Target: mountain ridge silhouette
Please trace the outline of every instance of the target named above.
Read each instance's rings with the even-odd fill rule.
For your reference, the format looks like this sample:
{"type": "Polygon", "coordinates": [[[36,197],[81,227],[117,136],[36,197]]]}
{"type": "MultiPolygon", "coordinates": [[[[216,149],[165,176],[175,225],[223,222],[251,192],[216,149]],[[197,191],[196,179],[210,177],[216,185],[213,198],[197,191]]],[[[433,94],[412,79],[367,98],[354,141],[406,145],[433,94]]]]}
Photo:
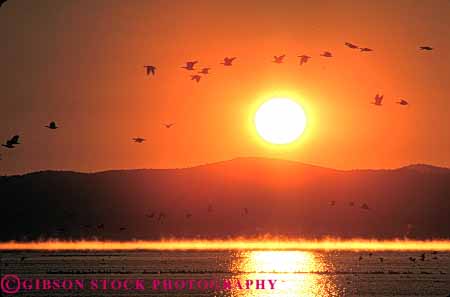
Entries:
{"type": "Polygon", "coordinates": [[[82,173],[70,171],[44,171],[0,178],[0,195],[4,212],[0,219],[1,226],[6,226],[0,236],[0,241],[18,240],[23,241],[54,238],[67,239],[88,239],[93,238],[113,240],[154,239],[165,237],[191,237],[220,238],[236,236],[256,236],[265,234],[311,238],[331,237],[350,238],[415,238],[419,239],[450,238],[450,169],[421,164],[411,165],[395,169],[371,170],[337,170],[285,160],[257,158],[238,158],[232,160],[179,169],[145,169],[117,170],[89,173],[82,173]],[[104,225],[103,229],[96,229],[97,225],[104,225]]]}

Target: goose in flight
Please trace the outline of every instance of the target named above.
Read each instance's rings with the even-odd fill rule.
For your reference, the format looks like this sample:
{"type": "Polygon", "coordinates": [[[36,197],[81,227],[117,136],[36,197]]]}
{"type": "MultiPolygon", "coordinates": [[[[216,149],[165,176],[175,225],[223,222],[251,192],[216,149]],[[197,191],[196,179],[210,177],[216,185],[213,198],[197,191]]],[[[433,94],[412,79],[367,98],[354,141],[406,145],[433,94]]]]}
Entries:
{"type": "Polygon", "coordinates": [[[6,144],[3,144],[1,145],[7,148],[15,148],[15,146],[13,145],[21,144],[17,141],[19,141],[19,135],[16,135],[14,136],[10,139],[6,141],[6,144]]]}
{"type": "Polygon", "coordinates": [[[142,143],[146,141],[146,139],[138,137],[136,138],[132,138],[133,141],[137,143],[142,143]]]}
{"type": "Polygon", "coordinates": [[[274,63],[280,64],[284,62],[283,61],[286,55],[282,54],[284,55],[278,56],[274,56],[273,64],[274,63]]]}
{"type": "Polygon", "coordinates": [[[373,49],[365,47],[364,48],[360,48],[360,51],[363,52],[368,52],[373,51],[373,49]]]}
{"type": "Polygon", "coordinates": [[[209,74],[209,70],[212,68],[202,68],[201,71],[200,71],[197,73],[204,74],[209,74]]]}
{"type": "Polygon", "coordinates": [[[368,210],[370,210],[369,206],[365,203],[364,202],[361,206],[361,209],[368,210]]]}
{"type": "Polygon", "coordinates": [[[161,221],[166,218],[166,217],[165,213],[161,212],[160,212],[158,217],[158,221],[161,221]]]}
{"type": "Polygon", "coordinates": [[[50,129],[54,129],[52,130],[59,128],[56,124],[57,123],[53,121],[49,123],[50,124],[45,126],[45,127],[50,129]]]}
{"type": "Polygon", "coordinates": [[[374,102],[371,103],[375,105],[377,106],[381,106],[382,104],[382,102],[384,95],[382,95],[376,94],[375,99],[374,97],[374,102]]]}
{"type": "Polygon", "coordinates": [[[170,128],[176,123],[170,123],[168,124],[163,124],[166,128],[170,128]]]}
{"type": "Polygon", "coordinates": [[[198,61],[188,61],[187,63],[186,61],[186,65],[181,67],[182,68],[186,69],[187,70],[194,70],[194,65],[198,63],[198,61]]]}
{"type": "Polygon", "coordinates": [[[329,58],[333,57],[332,53],[328,51],[324,51],[320,56],[327,57],[325,58],[329,58]]]}
{"type": "Polygon", "coordinates": [[[407,101],[403,99],[399,100],[401,101],[396,102],[397,104],[404,105],[408,105],[409,104],[408,101],[407,101]]]}
{"type": "Polygon", "coordinates": [[[307,55],[302,55],[297,57],[301,58],[300,59],[300,63],[299,61],[300,66],[308,62],[309,59],[311,59],[311,57],[307,55]]]}
{"type": "Polygon", "coordinates": [[[219,64],[221,64],[225,66],[232,66],[232,62],[237,58],[235,57],[225,57],[223,62],[219,64]]]}
{"type": "Polygon", "coordinates": [[[151,75],[155,75],[156,67],[151,65],[145,65],[146,73],[148,75],[153,74],[151,75]]]}
{"type": "Polygon", "coordinates": [[[198,83],[200,81],[201,77],[200,75],[191,75],[191,80],[194,80],[198,83]]]}
{"type": "Polygon", "coordinates": [[[345,42],[345,45],[350,48],[353,49],[357,49],[360,48],[356,45],[348,42],[345,42]]]}
{"type": "Polygon", "coordinates": [[[424,50],[429,51],[433,50],[433,47],[427,46],[420,46],[420,50],[424,50]]]}

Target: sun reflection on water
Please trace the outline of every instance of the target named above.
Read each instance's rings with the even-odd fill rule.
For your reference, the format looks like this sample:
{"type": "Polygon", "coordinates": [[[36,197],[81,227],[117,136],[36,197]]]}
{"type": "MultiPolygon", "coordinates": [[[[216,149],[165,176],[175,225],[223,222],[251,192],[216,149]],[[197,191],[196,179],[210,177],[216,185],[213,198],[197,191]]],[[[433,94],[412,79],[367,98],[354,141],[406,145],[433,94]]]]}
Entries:
{"type": "Polygon", "coordinates": [[[330,296],[338,296],[342,295],[339,291],[336,285],[330,275],[319,273],[333,271],[333,266],[317,253],[302,251],[247,251],[237,253],[237,257],[233,263],[232,271],[242,273],[236,276],[237,279],[266,280],[277,280],[274,290],[269,290],[270,286],[266,287],[265,290],[241,290],[234,292],[233,296],[247,297],[252,296],[302,296],[307,297],[330,296]]]}

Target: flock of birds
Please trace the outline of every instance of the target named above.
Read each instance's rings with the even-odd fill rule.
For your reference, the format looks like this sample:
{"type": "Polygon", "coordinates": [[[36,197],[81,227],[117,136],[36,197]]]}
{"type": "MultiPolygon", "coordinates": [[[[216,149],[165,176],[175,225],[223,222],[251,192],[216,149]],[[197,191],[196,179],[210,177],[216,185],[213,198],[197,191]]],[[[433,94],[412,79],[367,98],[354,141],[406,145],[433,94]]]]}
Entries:
{"type": "MultiPolygon", "coordinates": [[[[180,67],[189,71],[198,72],[190,76],[191,80],[195,81],[199,83],[202,77],[206,75],[210,74],[211,68],[202,68],[198,69],[194,66],[200,62],[197,60],[193,61],[187,61],[184,66],[180,67]]],[[[367,47],[359,47],[359,46],[349,42],[345,42],[344,45],[351,49],[356,50],[360,50],[360,52],[371,52],[375,50],[367,47]]],[[[233,62],[238,58],[236,57],[225,57],[220,64],[226,66],[233,66],[233,62]]],[[[157,68],[153,65],[143,65],[146,70],[146,74],[154,76],[156,73],[157,68]]],[[[308,55],[304,54],[297,56],[300,60],[299,61],[299,65],[301,66],[307,63],[312,57],[308,55]]],[[[372,104],[377,106],[381,106],[383,101],[384,95],[376,94],[376,95],[372,104]]],[[[277,56],[273,56],[272,62],[278,64],[282,64],[286,56],[285,54],[277,56]]],[[[333,53],[329,51],[323,51],[319,56],[326,58],[334,58],[333,53]]],[[[420,46],[418,50],[425,51],[432,51],[434,48],[430,46],[420,46]]],[[[400,99],[396,103],[404,106],[409,105],[408,101],[404,99],[400,99]]]]}
{"type": "MultiPolygon", "coordinates": [[[[207,67],[199,69],[194,67],[200,62],[196,60],[194,61],[187,61],[181,68],[185,69],[190,72],[197,71],[197,73],[191,75],[191,80],[199,82],[203,76],[210,74],[211,68],[207,67]]],[[[19,144],[19,135],[15,135],[7,140],[2,146],[12,150],[15,146],[19,144]]],[[[359,46],[349,42],[345,42],[344,45],[353,50],[359,50],[362,52],[372,52],[373,49],[366,47],[359,47],[359,46]]],[[[227,67],[233,66],[233,63],[238,57],[225,57],[220,64],[227,67]]],[[[152,75],[152,76],[156,75],[157,67],[153,65],[144,65],[147,76],[152,75]]],[[[384,95],[380,94],[376,94],[372,103],[376,106],[382,106],[383,104],[384,95]]],[[[298,56],[300,66],[308,62],[312,57],[304,54],[298,56]]],[[[285,54],[277,56],[273,56],[273,63],[279,64],[283,63],[286,56],[285,54]]],[[[325,58],[334,58],[333,53],[329,51],[325,51],[319,55],[325,58]]],[[[136,137],[131,139],[136,143],[144,143],[147,139],[140,137],[136,137]]],[[[432,51],[434,47],[428,46],[420,46],[418,50],[427,51],[432,51]]],[[[59,128],[53,120],[50,124],[45,127],[53,130],[59,128]]],[[[409,105],[408,101],[404,99],[400,99],[396,103],[403,106],[409,105]]],[[[166,128],[170,128],[176,123],[166,123],[168,124],[163,124],[166,128]]],[[[368,210],[368,206],[364,204],[361,208],[368,210]]]]}
{"type": "MultiPolygon", "coordinates": [[[[408,259],[410,261],[414,263],[419,259],[422,261],[425,261],[426,259],[426,253],[422,253],[418,258],[410,256],[408,259]]],[[[437,255],[437,251],[433,251],[431,253],[433,261],[438,259],[437,255]]],[[[379,257],[379,261],[382,263],[384,262],[384,258],[383,257],[379,257]]],[[[361,261],[365,258],[363,256],[359,256],[358,260],[361,261]]],[[[370,257],[374,256],[373,255],[373,253],[371,252],[367,255],[370,257]]]]}
{"type": "MultiPolygon", "coordinates": [[[[370,209],[367,203],[362,203],[360,206],[361,209],[366,210],[371,210],[371,207],[370,209]]],[[[336,202],[337,201],[333,200],[331,201],[330,202],[330,206],[332,207],[336,206],[336,202]]],[[[355,207],[355,202],[351,201],[348,204],[349,207],[355,207]]]]}

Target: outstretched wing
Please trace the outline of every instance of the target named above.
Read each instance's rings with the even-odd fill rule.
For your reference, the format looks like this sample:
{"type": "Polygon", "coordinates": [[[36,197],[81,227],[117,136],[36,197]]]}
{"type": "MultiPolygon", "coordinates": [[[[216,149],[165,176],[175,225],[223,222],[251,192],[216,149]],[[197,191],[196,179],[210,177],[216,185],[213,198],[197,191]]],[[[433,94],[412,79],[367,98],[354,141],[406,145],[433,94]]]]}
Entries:
{"type": "Polygon", "coordinates": [[[9,142],[13,144],[17,144],[19,140],[19,135],[16,135],[12,137],[9,141],[9,142]]]}

